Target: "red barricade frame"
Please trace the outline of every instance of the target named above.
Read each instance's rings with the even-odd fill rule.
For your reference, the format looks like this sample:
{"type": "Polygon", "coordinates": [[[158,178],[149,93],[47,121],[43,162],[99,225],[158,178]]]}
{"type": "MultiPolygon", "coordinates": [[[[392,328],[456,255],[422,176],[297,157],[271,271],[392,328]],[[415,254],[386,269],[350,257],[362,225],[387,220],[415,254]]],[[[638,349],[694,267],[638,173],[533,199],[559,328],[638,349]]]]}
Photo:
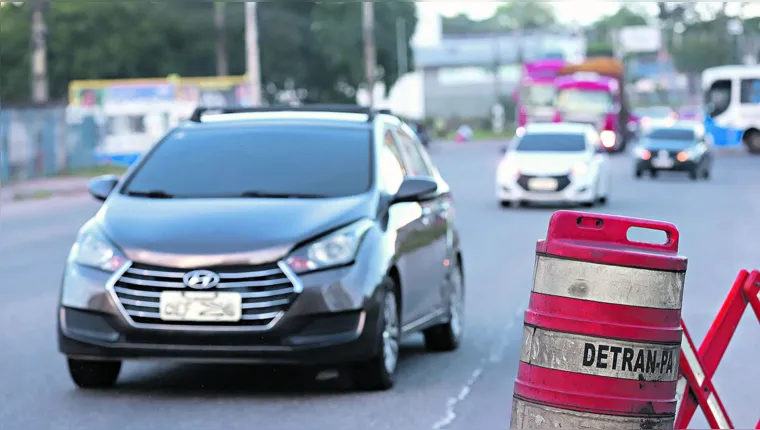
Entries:
{"type": "MultiPolygon", "coordinates": [[[[734,428],[711,381],[748,305],[752,308],[760,323],[760,273],[756,270],[749,272],[742,270],[738,275],[698,351],[696,350],[683,321],[681,323],[684,333],[680,362],[681,369],[680,374],[687,382],[676,418],[675,429],[683,429],[687,428],[697,408],[701,407],[710,426],[715,429],[734,428]],[[690,352],[695,352],[694,357],[687,356],[690,352]]],[[[755,427],[760,430],[760,420],[755,427]]]]}

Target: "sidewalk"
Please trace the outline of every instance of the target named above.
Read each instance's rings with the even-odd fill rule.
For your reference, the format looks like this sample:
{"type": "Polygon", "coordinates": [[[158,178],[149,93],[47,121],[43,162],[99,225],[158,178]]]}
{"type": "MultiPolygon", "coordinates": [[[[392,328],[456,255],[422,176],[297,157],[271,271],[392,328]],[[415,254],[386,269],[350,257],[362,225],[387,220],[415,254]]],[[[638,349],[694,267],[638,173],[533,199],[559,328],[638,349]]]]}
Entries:
{"type": "Polygon", "coordinates": [[[0,186],[0,202],[15,202],[35,199],[44,199],[56,196],[69,196],[87,194],[87,184],[91,177],[81,176],[71,176],[69,177],[39,178],[0,186]]]}

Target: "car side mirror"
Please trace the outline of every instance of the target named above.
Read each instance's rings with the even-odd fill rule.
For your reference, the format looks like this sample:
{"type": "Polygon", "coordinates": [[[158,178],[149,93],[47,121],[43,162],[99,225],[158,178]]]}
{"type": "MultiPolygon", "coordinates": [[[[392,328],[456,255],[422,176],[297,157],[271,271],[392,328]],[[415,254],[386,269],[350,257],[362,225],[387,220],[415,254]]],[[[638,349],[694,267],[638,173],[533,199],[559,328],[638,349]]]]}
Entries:
{"type": "Polygon", "coordinates": [[[100,201],[105,201],[110,194],[119,182],[119,177],[115,175],[104,175],[93,178],[88,184],[88,191],[92,197],[100,201]]]}
{"type": "Polygon", "coordinates": [[[428,199],[438,190],[438,185],[436,181],[430,178],[412,177],[404,180],[392,200],[392,204],[406,202],[420,202],[428,199]]]}

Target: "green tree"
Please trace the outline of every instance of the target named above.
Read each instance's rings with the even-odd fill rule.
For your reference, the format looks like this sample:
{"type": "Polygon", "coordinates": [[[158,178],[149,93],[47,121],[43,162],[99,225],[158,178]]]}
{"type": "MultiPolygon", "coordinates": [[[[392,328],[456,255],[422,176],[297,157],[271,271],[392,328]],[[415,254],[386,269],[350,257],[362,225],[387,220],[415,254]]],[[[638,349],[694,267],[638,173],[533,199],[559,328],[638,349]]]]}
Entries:
{"type": "Polygon", "coordinates": [[[543,29],[550,28],[557,24],[557,19],[553,8],[548,4],[533,1],[517,0],[505,3],[497,9],[493,16],[483,20],[473,20],[462,14],[452,17],[443,17],[442,22],[442,30],[444,34],[477,34],[498,31],[522,29],[543,29]]]}
{"type": "Polygon", "coordinates": [[[507,27],[515,29],[547,29],[557,24],[557,18],[554,10],[551,5],[540,2],[532,1],[510,1],[499,7],[491,20],[497,23],[504,23],[507,27]]]}
{"type": "Polygon", "coordinates": [[[592,43],[608,43],[612,40],[611,36],[614,31],[630,26],[639,26],[648,24],[648,18],[646,15],[639,13],[624,5],[614,14],[603,17],[591,25],[587,32],[592,43]]]}
{"type": "MultiPolygon", "coordinates": [[[[51,98],[64,99],[70,80],[95,79],[151,78],[176,74],[183,76],[212,76],[216,74],[215,47],[220,31],[226,36],[230,75],[245,74],[244,7],[243,3],[229,3],[225,9],[225,27],[221,29],[214,25],[214,2],[93,2],[86,0],[70,0],[65,2],[52,2],[47,18],[49,30],[48,58],[51,98]]],[[[263,86],[270,101],[276,91],[289,88],[307,90],[310,100],[325,102],[349,101],[364,78],[360,4],[331,0],[320,2],[259,2],[259,37],[263,86]]],[[[0,11],[0,99],[6,102],[29,100],[29,8],[3,7],[0,11]]],[[[411,1],[376,2],[376,31],[380,77],[389,88],[397,80],[396,37],[396,17],[402,17],[407,24],[407,46],[416,26],[415,7],[411,1]]]]}

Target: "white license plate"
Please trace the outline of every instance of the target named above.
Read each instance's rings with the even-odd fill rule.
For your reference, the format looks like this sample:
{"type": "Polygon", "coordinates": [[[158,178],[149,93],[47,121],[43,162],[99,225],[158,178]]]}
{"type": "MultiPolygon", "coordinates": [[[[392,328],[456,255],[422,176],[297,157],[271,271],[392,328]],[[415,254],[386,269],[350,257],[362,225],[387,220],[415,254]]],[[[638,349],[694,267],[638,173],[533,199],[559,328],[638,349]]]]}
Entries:
{"type": "Polygon", "coordinates": [[[552,178],[535,178],[528,181],[528,188],[532,190],[541,191],[556,191],[558,187],[558,183],[556,179],[552,178]]]}
{"type": "Polygon", "coordinates": [[[242,315],[242,299],[240,294],[235,292],[193,292],[163,291],[160,297],[160,318],[165,321],[221,322],[236,322],[240,320],[242,315]]]}
{"type": "Polygon", "coordinates": [[[669,168],[673,167],[674,163],[673,159],[667,158],[656,158],[651,161],[654,168],[669,168]]]}

